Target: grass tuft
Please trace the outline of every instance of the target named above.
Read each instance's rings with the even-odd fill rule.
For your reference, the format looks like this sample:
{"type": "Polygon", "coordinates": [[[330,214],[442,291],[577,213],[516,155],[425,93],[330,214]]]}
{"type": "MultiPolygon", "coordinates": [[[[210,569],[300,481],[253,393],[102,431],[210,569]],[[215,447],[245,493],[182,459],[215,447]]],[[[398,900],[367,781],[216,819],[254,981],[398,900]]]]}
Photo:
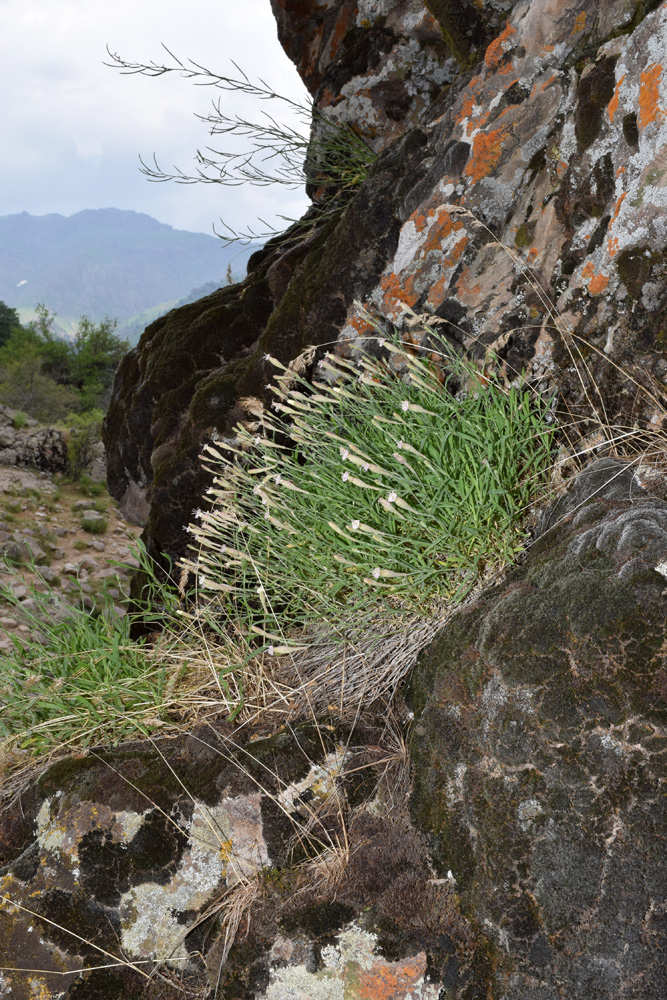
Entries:
{"type": "Polygon", "coordinates": [[[512,387],[480,375],[474,364],[444,346],[426,358],[408,355],[402,345],[386,340],[383,360],[362,352],[353,361],[327,356],[313,382],[274,361],[282,370],[275,380],[273,412],[263,412],[258,426],[238,426],[236,441],[220,440],[204,448],[206,463],[215,476],[209,510],[199,511],[191,528],[198,554],[183,564],[196,575],[200,594],[233,608],[275,652],[291,631],[325,621],[348,620],[354,610],[387,605],[417,614],[442,601],[459,603],[479,581],[513,560],[525,544],[525,514],[547,484],[553,440],[548,401],[521,384],[512,387]]]}

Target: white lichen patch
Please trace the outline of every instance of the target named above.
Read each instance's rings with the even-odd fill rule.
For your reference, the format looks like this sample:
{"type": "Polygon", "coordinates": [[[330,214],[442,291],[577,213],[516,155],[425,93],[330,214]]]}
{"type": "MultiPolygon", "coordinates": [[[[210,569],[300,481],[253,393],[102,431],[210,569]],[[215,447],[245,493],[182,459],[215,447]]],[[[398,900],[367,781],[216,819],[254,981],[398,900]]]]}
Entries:
{"type": "Polygon", "coordinates": [[[299,800],[307,792],[310,798],[322,801],[329,797],[335,790],[337,780],[342,773],[346,757],[345,749],[338,748],[332,753],[327,755],[322,764],[312,765],[307,775],[299,781],[287,785],[277,796],[278,803],[285,812],[290,813],[299,808],[299,800]]]}
{"type": "Polygon", "coordinates": [[[201,910],[224,881],[235,882],[240,876],[256,871],[270,862],[262,831],[261,796],[258,792],[248,796],[237,796],[211,808],[197,802],[187,830],[188,843],[174,876],[165,885],[149,882],[133,887],[122,896],[119,907],[122,947],[132,958],[151,958],[165,961],[180,968],[189,956],[183,942],[190,928],[177,919],[185,912],[201,910]]]}
{"type": "Polygon", "coordinates": [[[624,755],[624,748],[623,744],[609,733],[605,733],[600,740],[602,746],[607,750],[619,756],[624,755]]]}
{"type": "Polygon", "coordinates": [[[116,813],[116,821],[112,830],[112,837],[116,842],[125,843],[129,843],[138,832],[142,825],[146,812],[140,813],[127,810],[116,813]]]}
{"type": "Polygon", "coordinates": [[[537,799],[532,798],[522,801],[517,808],[517,813],[520,825],[523,831],[527,832],[531,829],[533,822],[543,811],[542,807],[537,799]]]}
{"type": "Polygon", "coordinates": [[[257,1000],[345,1000],[344,981],[339,978],[334,978],[327,972],[310,973],[304,966],[296,966],[277,970],[273,975],[268,990],[263,994],[258,996],[257,1000]]]}
{"type": "Polygon", "coordinates": [[[661,575],[667,580],[667,560],[663,560],[656,565],[655,570],[657,572],[661,575]]]}
{"type": "Polygon", "coordinates": [[[325,946],[321,953],[323,967],[313,973],[302,964],[272,970],[270,983],[266,992],[257,996],[257,1000],[361,1000],[368,997],[381,996],[398,1000],[437,1000],[441,985],[424,983],[426,956],[422,954],[394,962],[389,962],[376,953],[377,936],[353,924],[340,934],[337,944],[325,946]]]}
{"type": "Polygon", "coordinates": [[[97,830],[111,831],[112,843],[130,843],[140,828],[147,812],[120,811],[116,813],[107,806],[87,801],[80,802],[75,805],[68,804],[65,812],[56,798],[45,798],[37,815],[37,841],[42,851],[68,858],[74,865],[78,860],[78,849],[81,839],[90,832],[97,830]]]}

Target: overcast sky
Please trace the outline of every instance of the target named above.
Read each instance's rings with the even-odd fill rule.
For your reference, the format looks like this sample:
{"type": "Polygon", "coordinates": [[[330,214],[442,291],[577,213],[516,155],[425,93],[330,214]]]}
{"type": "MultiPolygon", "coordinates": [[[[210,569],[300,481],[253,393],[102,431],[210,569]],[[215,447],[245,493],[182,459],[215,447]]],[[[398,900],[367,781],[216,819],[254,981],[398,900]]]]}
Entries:
{"type": "MultiPolygon", "coordinates": [[[[305,194],[284,189],[150,183],[138,170],[138,154],[149,160],[155,152],[163,170],[175,164],[187,172],[193,168],[194,151],[210,142],[205,126],[193,113],[208,114],[215,91],[172,76],[155,79],[124,75],[103,65],[106,45],[127,60],[164,62],[163,43],[184,60],[189,57],[223,74],[237,75],[230,61],[234,59],[251,79],[261,76],[277,91],[300,101],[307,93],[279,43],[269,0],[190,0],[178,3],[168,0],[0,0],[0,95],[0,216],[21,212],[71,214],[86,208],[114,207],[144,212],[177,228],[210,233],[221,217],[237,229],[253,225],[258,216],[269,220],[280,214],[298,218],[306,204],[305,194]]],[[[269,108],[234,94],[222,95],[227,111],[256,117],[269,108]]]]}

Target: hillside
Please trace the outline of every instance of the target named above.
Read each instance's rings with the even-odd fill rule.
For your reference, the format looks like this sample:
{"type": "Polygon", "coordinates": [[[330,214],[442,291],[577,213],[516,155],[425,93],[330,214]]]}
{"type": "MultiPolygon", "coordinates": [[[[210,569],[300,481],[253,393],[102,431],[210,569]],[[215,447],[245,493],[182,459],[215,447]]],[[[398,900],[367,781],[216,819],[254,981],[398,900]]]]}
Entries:
{"type": "Polygon", "coordinates": [[[230,262],[235,277],[242,277],[250,250],[226,245],[214,236],[174,229],[144,214],[110,208],[82,211],[70,217],[53,214],[33,217],[26,212],[0,217],[0,299],[23,313],[41,302],[58,315],[60,325],[67,329],[69,319],[77,319],[84,314],[97,321],[109,315],[122,323],[162,304],[173,304],[208,282],[223,283],[230,262]]]}

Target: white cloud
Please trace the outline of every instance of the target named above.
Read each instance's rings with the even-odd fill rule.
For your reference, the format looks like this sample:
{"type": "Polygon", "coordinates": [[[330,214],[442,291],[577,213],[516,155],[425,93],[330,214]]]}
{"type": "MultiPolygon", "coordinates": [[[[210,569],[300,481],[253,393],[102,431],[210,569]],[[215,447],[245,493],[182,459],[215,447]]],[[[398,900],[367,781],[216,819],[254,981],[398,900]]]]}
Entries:
{"type": "MultiPolygon", "coordinates": [[[[0,35],[3,39],[3,59],[0,65],[0,126],[4,154],[0,161],[0,215],[17,212],[70,214],[81,209],[111,206],[145,212],[176,227],[211,232],[211,227],[222,215],[234,228],[254,224],[256,217],[299,216],[306,204],[305,194],[282,189],[226,188],[215,185],[150,184],[138,171],[138,154],[150,159],[154,151],[165,170],[175,164],[187,171],[192,169],[195,150],[209,143],[206,127],[193,115],[209,113],[211,98],[221,93],[172,76],[152,80],[137,76],[125,76],[103,65],[106,45],[128,60],[163,62],[162,42],[183,59],[192,59],[219,72],[236,76],[232,59],[252,78],[263,77],[279,92],[300,101],[306,92],[279,44],[269,0],[246,0],[242,5],[214,0],[191,0],[187,5],[165,4],[163,0],[117,0],[113,5],[84,0],[0,0],[0,35]]],[[[236,95],[223,95],[225,110],[255,117],[266,109],[236,95]]]]}

